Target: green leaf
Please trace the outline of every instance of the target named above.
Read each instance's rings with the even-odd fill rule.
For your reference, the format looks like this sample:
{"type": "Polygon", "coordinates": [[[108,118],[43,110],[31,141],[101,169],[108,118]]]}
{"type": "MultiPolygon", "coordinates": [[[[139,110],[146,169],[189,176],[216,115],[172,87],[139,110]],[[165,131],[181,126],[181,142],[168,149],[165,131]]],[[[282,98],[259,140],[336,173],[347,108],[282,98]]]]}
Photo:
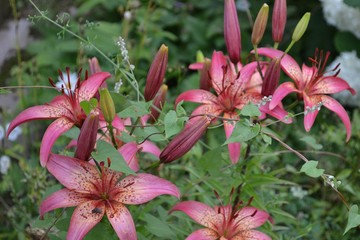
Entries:
{"type": "Polygon", "coordinates": [[[80,102],[80,105],[81,107],[87,115],[94,109],[97,107],[98,102],[96,98],[92,98],[88,101],[84,100],[85,101],[80,102]]]}
{"type": "Polygon", "coordinates": [[[12,92],[8,90],[3,88],[0,88],[0,94],[8,94],[12,92]]]}
{"type": "Polygon", "coordinates": [[[343,52],[356,50],[358,57],[360,54],[360,46],[358,43],[359,40],[351,33],[349,32],[338,32],[335,36],[335,44],[336,48],[339,52],[343,52]]]}
{"type": "Polygon", "coordinates": [[[162,239],[173,239],[175,238],[175,234],[174,233],[169,227],[167,223],[152,215],[146,213],[145,216],[145,221],[147,222],[146,227],[148,230],[150,232],[158,237],[162,239]]]}
{"type": "Polygon", "coordinates": [[[131,169],[130,169],[120,153],[110,144],[102,140],[98,140],[100,141],[97,141],[96,150],[92,155],[95,160],[99,162],[104,161],[106,164],[108,157],[111,161],[111,169],[122,172],[127,175],[131,174],[135,174],[135,172],[131,169]]]}
{"type": "Polygon", "coordinates": [[[305,136],[305,137],[300,138],[300,140],[306,143],[311,147],[316,150],[319,150],[323,148],[324,147],[320,144],[316,143],[316,141],[313,137],[309,136],[305,136]]]}
{"type": "Polygon", "coordinates": [[[360,8],[360,1],[358,0],[344,0],[344,3],[352,7],[359,8],[360,8]]]}
{"type": "Polygon", "coordinates": [[[120,112],[118,114],[119,117],[124,118],[130,117],[135,118],[143,116],[150,113],[149,108],[149,107],[151,103],[149,101],[148,103],[144,102],[131,102],[131,105],[120,112]]]}
{"type": "Polygon", "coordinates": [[[177,104],[176,109],[177,116],[185,116],[187,115],[185,110],[182,106],[183,102],[182,100],[181,102],[177,104]]]}
{"type": "Polygon", "coordinates": [[[243,107],[240,113],[240,115],[252,117],[259,116],[261,115],[261,113],[258,107],[252,103],[249,103],[249,104],[243,107]]]}
{"type": "Polygon", "coordinates": [[[239,120],[241,121],[237,122],[235,127],[230,137],[226,140],[224,144],[226,144],[234,142],[245,142],[255,137],[259,134],[261,127],[259,124],[255,124],[251,125],[248,121],[244,120],[239,120]]]}
{"type": "Polygon", "coordinates": [[[272,141],[272,138],[269,136],[265,134],[261,133],[260,134],[265,143],[271,145],[272,141]]]}
{"type": "Polygon", "coordinates": [[[300,172],[304,172],[308,176],[316,178],[320,176],[324,173],[325,170],[323,169],[317,169],[318,161],[311,160],[307,162],[301,167],[300,172]]]}
{"type": "Polygon", "coordinates": [[[356,205],[352,205],[349,211],[349,213],[348,222],[345,230],[343,234],[344,235],[352,228],[354,228],[360,225],[360,214],[358,212],[358,206],[356,205]]]}
{"type": "Polygon", "coordinates": [[[187,118],[185,117],[181,117],[179,118],[174,110],[170,110],[165,116],[164,120],[165,130],[165,134],[166,138],[168,138],[176,134],[182,130],[185,122],[187,118]]]}

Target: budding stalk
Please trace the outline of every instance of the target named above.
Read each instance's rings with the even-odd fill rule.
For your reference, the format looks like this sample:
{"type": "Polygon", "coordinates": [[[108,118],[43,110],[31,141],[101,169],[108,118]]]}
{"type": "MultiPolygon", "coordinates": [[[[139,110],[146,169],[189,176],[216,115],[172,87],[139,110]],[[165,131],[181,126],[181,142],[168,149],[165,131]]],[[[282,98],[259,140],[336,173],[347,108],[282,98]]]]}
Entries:
{"type": "Polygon", "coordinates": [[[298,23],[294,30],[292,37],[292,40],[289,46],[286,50],[285,52],[287,53],[290,50],[294,43],[301,39],[301,38],[305,32],[308,26],[308,24],[310,20],[311,15],[310,12],[308,12],[304,14],[304,15],[298,23]]]}
{"type": "Polygon", "coordinates": [[[77,148],[74,157],[83,160],[88,161],[93,150],[94,149],[97,137],[97,133],[99,122],[99,114],[94,112],[91,112],[87,117],[84,122],[81,128],[77,143],[77,148]]]}
{"type": "Polygon", "coordinates": [[[101,90],[100,88],[100,107],[104,117],[105,121],[110,124],[113,120],[116,114],[115,107],[113,100],[109,92],[106,88],[102,88],[101,90]]]}
{"type": "Polygon", "coordinates": [[[275,0],[272,17],[272,36],[273,40],[275,43],[275,47],[276,49],[278,45],[282,40],[285,28],[287,17],[287,7],[286,0],[275,0]]]}
{"type": "Polygon", "coordinates": [[[254,24],[251,39],[252,43],[255,49],[263,37],[266,27],[267,23],[269,8],[270,7],[266,4],[263,4],[258,14],[254,24]]]}
{"type": "Polygon", "coordinates": [[[225,0],[224,3],[224,36],[228,54],[230,58],[231,61],[235,64],[236,64],[240,61],[241,47],[241,37],[240,28],[235,2],[234,0],[225,0]]]}
{"type": "Polygon", "coordinates": [[[163,84],[160,88],[157,94],[153,100],[152,105],[153,105],[150,109],[152,118],[150,120],[151,122],[155,122],[158,118],[164,105],[166,98],[168,87],[167,85],[163,84]]]}
{"type": "Polygon", "coordinates": [[[281,68],[280,64],[280,60],[279,58],[276,58],[272,59],[267,69],[266,70],[262,87],[261,94],[264,96],[271,96],[274,92],[279,83],[281,68]]]}
{"type": "Polygon", "coordinates": [[[157,93],[163,82],[168,62],[168,48],[166,45],[162,44],[155,57],[149,69],[146,81],[145,91],[144,96],[146,101],[149,101],[153,99],[157,93]]]}

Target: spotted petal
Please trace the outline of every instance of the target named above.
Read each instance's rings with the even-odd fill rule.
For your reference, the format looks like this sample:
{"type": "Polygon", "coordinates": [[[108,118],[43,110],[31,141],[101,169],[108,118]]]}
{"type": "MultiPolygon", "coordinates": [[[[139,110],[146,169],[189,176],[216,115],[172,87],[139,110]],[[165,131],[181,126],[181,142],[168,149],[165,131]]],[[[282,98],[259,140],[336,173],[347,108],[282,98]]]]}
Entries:
{"type": "Polygon", "coordinates": [[[350,139],[351,135],[351,123],[348,115],[346,111],[339,102],[338,102],[334,99],[328,96],[324,95],[321,98],[324,106],[330,110],[334,112],[338,115],[345,126],[347,134],[346,141],[347,141],[350,139]]]}
{"type": "Polygon", "coordinates": [[[197,90],[190,90],[183,93],[178,96],[175,103],[176,105],[180,102],[182,101],[186,101],[198,103],[208,104],[212,104],[212,103],[217,101],[217,97],[215,95],[208,91],[200,89],[195,89],[197,90]]]}
{"type": "Polygon", "coordinates": [[[242,232],[235,236],[230,239],[232,240],[271,240],[271,238],[267,235],[261,232],[254,230],[250,230],[252,231],[248,231],[242,232]]]}
{"type": "Polygon", "coordinates": [[[42,139],[41,145],[40,148],[40,162],[43,167],[45,167],[47,163],[52,147],[59,136],[70,129],[75,124],[68,119],[69,118],[65,118],[61,117],[63,118],[59,118],[49,125],[42,139]]]}
{"type": "Polygon", "coordinates": [[[298,92],[298,91],[295,86],[294,83],[290,82],[286,82],[282,84],[275,90],[272,99],[269,105],[269,109],[271,110],[275,108],[278,104],[279,105],[283,98],[287,96],[289,94],[293,92],[298,92]]]}
{"type": "Polygon", "coordinates": [[[219,239],[219,238],[218,234],[214,230],[207,228],[202,228],[204,229],[199,229],[190,234],[186,239],[187,240],[214,240],[219,239]]]}
{"type": "Polygon", "coordinates": [[[307,110],[312,108],[312,107],[317,105],[322,101],[320,96],[319,95],[309,96],[305,95],[307,94],[303,94],[304,101],[304,105],[305,109],[304,108],[305,113],[304,120],[304,125],[305,129],[307,132],[310,131],[311,127],[312,127],[318,112],[317,110],[313,111],[311,111],[307,110]]]}
{"type": "Polygon", "coordinates": [[[95,95],[99,88],[104,82],[105,80],[111,76],[110,73],[106,72],[100,72],[92,75],[86,80],[81,83],[79,90],[79,102],[86,100],[87,101],[95,95]]]}
{"type": "Polygon", "coordinates": [[[297,63],[290,55],[286,54],[283,56],[284,52],[270,48],[260,48],[259,47],[258,52],[259,55],[263,55],[272,58],[279,58],[283,57],[280,63],[284,71],[290,78],[294,80],[297,85],[299,86],[300,82],[302,82],[302,72],[299,65],[297,63]]]}
{"type": "Polygon", "coordinates": [[[139,164],[136,155],[137,151],[138,153],[138,148],[136,143],[134,142],[130,142],[120,147],[118,151],[120,152],[123,157],[125,161],[132,170],[136,172],[139,170],[139,164]]]}
{"type": "Polygon", "coordinates": [[[120,203],[114,202],[111,209],[110,207],[106,209],[107,216],[117,235],[120,239],[132,240],[136,240],[137,239],[135,226],[131,215],[127,208],[122,204],[120,203]]]}
{"type": "Polygon", "coordinates": [[[254,207],[242,207],[238,212],[236,217],[234,221],[238,222],[240,224],[237,224],[239,232],[241,230],[246,230],[256,228],[264,224],[269,218],[269,214],[266,212],[258,209],[254,207]]]}
{"type": "Polygon", "coordinates": [[[186,201],[176,204],[170,211],[170,212],[177,211],[181,211],[188,215],[191,218],[198,223],[204,226],[212,229],[215,230],[222,227],[223,226],[220,226],[222,221],[221,216],[212,208],[207,205],[200,202],[194,201],[186,201]]]}
{"type": "Polygon", "coordinates": [[[210,74],[212,82],[212,85],[215,90],[217,93],[221,92],[223,88],[224,74],[225,68],[227,64],[226,59],[224,55],[221,51],[214,51],[212,57],[211,63],[210,74]]]}
{"type": "MultiPolygon", "coordinates": [[[[228,146],[230,157],[231,162],[234,164],[238,162],[240,156],[241,144],[237,142],[233,143],[229,143],[228,146]]],[[[231,135],[235,127],[235,121],[231,122],[226,120],[223,120],[226,137],[228,139],[231,135]]],[[[237,114],[229,113],[225,113],[224,116],[224,118],[229,119],[239,119],[239,117],[237,114]]]]}
{"type": "Polygon", "coordinates": [[[55,154],[51,154],[48,161],[47,166],[48,171],[63,185],[67,188],[71,190],[75,190],[81,193],[89,193],[93,192],[96,184],[100,179],[99,174],[95,166],[85,161],[70,157],[55,154]]]}
{"type": "Polygon", "coordinates": [[[180,197],[180,193],[177,187],[173,184],[168,181],[150,174],[141,173],[136,175],[130,175],[121,180],[117,185],[121,189],[121,193],[117,195],[114,199],[119,202],[126,204],[131,204],[135,205],[140,204],[147,202],[160,195],[164,194],[168,194],[174,196],[178,198],[180,197]]]}
{"type": "Polygon", "coordinates": [[[345,90],[349,90],[353,96],[357,93],[356,92],[353,88],[352,89],[346,81],[340,78],[336,77],[332,77],[328,76],[330,77],[325,77],[323,78],[315,84],[314,85],[311,90],[311,94],[331,94],[340,92],[345,90]]]}
{"type": "Polygon", "coordinates": [[[97,224],[100,222],[104,215],[105,211],[105,203],[101,200],[91,200],[81,204],[77,207],[75,209],[71,218],[69,227],[67,235],[67,240],[74,240],[83,239],[86,234],[97,224]],[[96,209],[96,211],[93,210],[96,209]]]}

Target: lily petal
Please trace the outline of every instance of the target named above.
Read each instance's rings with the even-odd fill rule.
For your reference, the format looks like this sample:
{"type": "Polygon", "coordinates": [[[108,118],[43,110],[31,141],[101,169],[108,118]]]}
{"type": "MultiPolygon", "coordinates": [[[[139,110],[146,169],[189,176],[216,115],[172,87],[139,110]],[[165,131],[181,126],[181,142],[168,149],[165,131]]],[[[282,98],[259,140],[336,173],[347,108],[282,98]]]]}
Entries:
{"type": "Polygon", "coordinates": [[[138,152],[138,148],[136,143],[134,142],[130,142],[120,147],[118,151],[120,152],[128,166],[134,171],[136,172],[140,169],[138,161],[136,157],[136,153],[138,152]]]}
{"type": "MultiPolygon", "coordinates": [[[[228,144],[228,148],[230,156],[230,159],[233,164],[236,164],[239,160],[241,148],[241,144],[236,142],[237,143],[230,143],[228,144]]],[[[230,122],[226,120],[223,120],[226,137],[227,140],[231,135],[235,127],[235,123],[237,122],[230,122]]],[[[224,116],[224,118],[236,119],[239,119],[239,116],[235,114],[231,113],[225,113],[224,116]]]]}
{"type": "Polygon", "coordinates": [[[100,72],[92,75],[86,80],[81,83],[79,90],[79,102],[86,100],[87,101],[91,99],[96,93],[101,85],[103,84],[105,80],[111,76],[110,73],[106,72],[100,72]]]}
{"type": "Polygon", "coordinates": [[[40,106],[35,106],[28,108],[23,111],[18,115],[16,117],[10,124],[7,131],[6,136],[8,137],[12,130],[22,123],[27,122],[32,120],[43,119],[54,119],[60,117],[64,115],[64,109],[60,108],[50,105],[38,105],[40,106]]]}
{"type": "Polygon", "coordinates": [[[218,94],[219,93],[220,93],[223,88],[224,73],[224,69],[227,65],[226,59],[224,55],[221,51],[214,51],[212,57],[210,70],[210,74],[212,82],[212,86],[218,94]]]}
{"type": "Polygon", "coordinates": [[[44,214],[52,210],[59,208],[71,207],[76,206],[84,202],[89,200],[85,197],[88,196],[88,195],[75,192],[65,188],[60,190],[53,193],[44,200],[41,204],[39,209],[40,215],[42,218],[44,214]]]}
{"type": "MultiPolygon", "coordinates": [[[[288,116],[288,112],[283,109],[281,105],[283,104],[280,104],[273,109],[271,111],[269,108],[269,103],[265,103],[267,104],[260,106],[259,110],[263,113],[268,114],[273,117],[281,121],[286,124],[288,124],[292,123],[292,118],[289,118],[288,116]]],[[[260,120],[266,117],[265,115],[263,118],[259,118],[260,120]]]]}
{"type": "Polygon", "coordinates": [[[47,166],[48,171],[63,185],[67,188],[71,190],[75,190],[81,193],[91,193],[94,188],[94,183],[100,180],[99,174],[95,166],[85,161],[70,157],[55,154],[51,154],[48,161],[47,166]]]}
{"type": "Polygon", "coordinates": [[[127,208],[122,204],[120,203],[114,202],[112,205],[113,209],[111,208],[107,208],[106,210],[107,216],[117,235],[120,239],[132,240],[136,240],[137,238],[135,226],[131,215],[127,208]]]}
{"type": "Polygon", "coordinates": [[[176,100],[175,105],[182,101],[186,101],[193,102],[197,103],[210,104],[217,101],[217,97],[215,95],[208,91],[200,89],[193,89],[195,90],[190,90],[183,93],[178,96],[176,100]]]}
{"type": "Polygon", "coordinates": [[[121,180],[118,184],[121,189],[121,193],[115,197],[116,201],[126,204],[131,204],[135,205],[140,204],[147,202],[160,195],[167,194],[180,198],[180,193],[178,189],[175,185],[168,181],[150,174],[141,173],[134,176],[130,175],[121,180]]]}
{"type": "Polygon", "coordinates": [[[74,240],[83,239],[86,234],[97,224],[100,222],[104,215],[105,211],[105,203],[101,200],[91,200],[81,204],[77,207],[75,209],[71,218],[69,227],[67,235],[67,240],[74,240]],[[96,211],[93,210],[96,209],[96,211]]]}
{"type": "Polygon", "coordinates": [[[272,58],[282,58],[280,63],[284,71],[290,78],[294,80],[297,85],[299,86],[300,82],[302,82],[302,72],[299,65],[297,63],[290,55],[286,54],[283,56],[284,52],[270,48],[259,48],[258,50],[258,54],[266,56],[272,58]]]}
{"type": "Polygon", "coordinates": [[[319,81],[315,84],[311,90],[311,94],[331,94],[340,92],[345,90],[349,90],[353,96],[357,93],[356,92],[353,88],[352,89],[346,81],[338,77],[324,77],[319,81]]]}
{"type": "Polygon", "coordinates": [[[187,240],[214,240],[219,239],[219,238],[218,234],[214,230],[207,228],[202,228],[204,229],[199,229],[190,234],[186,239],[187,240]]]}
{"type": "Polygon", "coordinates": [[[236,217],[234,221],[235,221],[239,222],[238,226],[238,230],[247,230],[251,229],[256,228],[264,224],[269,218],[269,214],[266,212],[258,209],[254,207],[242,207],[238,212],[236,217]]]}
{"type": "Polygon", "coordinates": [[[157,157],[159,157],[161,152],[161,150],[153,143],[149,141],[146,141],[142,143],[143,144],[138,145],[138,148],[142,149],[140,151],[142,152],[149,153],[157,157]]]}
{"type": "Polygon", "coordinates": [[[304,108],[305,113],[304,120],[304,127],[307,132],[310,131],[311,127],[312,127],[316,117],[318,113],[318,111],[312,111],[308,112],[308,109],[319,104],[322,101],[319,95],[309,96],[308,96],[305,94],[303,94],[304,104],[305,110],[304,108]]]}
{"type": "Polygon", "coordinates": [[[61,117],[63,118],[59,118],[49,125],[42,139],[41,145],[40,148],[40,160],[41,166],[45,167],[47,163],[52,147],[59,136],[70,129],[75,124],[68,119],[66,118],[61,117]]]}
{"type": "Polygon", "coordinates": [[[198,223],[206,227],[210,228],[214,230],[221,227],[220,225],[222,221],[221,216],[212,208],[207,205],[200,202],[194,201],[185,201],[177,204],[170,210],[170,213],[174,211],[181,211],[188,215],[191,218],[198,223]]]}
{"type": "Polygon", "coordinates": [[[278,104],[279,105],[283,98],[289,94],[293,92],[298,92],[298,91],[295,86],[294,83],[290,82],[286,82],[284,83],[283,83],[276,89],[274,93],[271,101],[269,105],[269,109],[271,110],[275,108],[278,104]]]}
{"type": "Polygon", "coordinates": [[[351,136],[351,123],[348,115],[346,111],[341,104],[334,99],[328,96],[324,95],[320,98],[322,98],[323,105],[330,110],[334,112],[338,115],[345,126],[347,134],[346,141],[350,141],[349,140],[351,136]]]}
{"type": "Polygon", "coordinates": [[[251,231],[242,232],[238,235],[235,236],[230,239],[234,240],[271,240],[271,238],[267,235],[261,232],[255,230],[251,230],[251,231]]]}
{"type": "Polygon", "coordinates": [[[204,66],[204,62],[195,62],[197,63],[193,63],[188,66],[189,69],[194,70],[201,70],[204,66]]]}

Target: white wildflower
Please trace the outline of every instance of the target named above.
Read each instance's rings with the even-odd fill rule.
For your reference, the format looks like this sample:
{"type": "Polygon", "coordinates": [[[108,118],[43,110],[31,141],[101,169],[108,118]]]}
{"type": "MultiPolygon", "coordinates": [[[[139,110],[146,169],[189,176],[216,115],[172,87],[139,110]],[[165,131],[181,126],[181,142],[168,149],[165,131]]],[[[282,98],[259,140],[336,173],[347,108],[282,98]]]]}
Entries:
{"type": "Polygon", "coordinates": [[[63,88],[66,95],[69,95],[75,91],[78,79],[78,74],[76,73],[69,73],[69,80],[66,72],[62,72],[63,78],[65,79],[62,79],[59,75],[58,80],[58,81],[56,84],[56,88],[60,91],[62,91],[63,88]]]}
{"type": "Polygon", "coordinates": [[[131,20],[132,16],[132,15],[131,11],[125,11],[124,14],[124,19],[129,20],[131,20]]]}
{"type": "Polygon", "coordinates": [[[119,36],[117,41],[116,44],[120,47],[120,51],[124,61],[128,62],[129,61],[128,50],[127,51],[125,40],[120,36],[119,36]]]}
{"type": "Polygon", "coordinates": [[[122,79],[118,79],[120,80],[116,82],[114,88],[114,92],[119,93],[120,91],[120,89],[122,85],[123,84],[122,79]]]}
{"type": "Polygon", "coordinates": [[[308,195],[308,191],[304,190],[299,186],[294,186],[290,188],[290,190],[293,196],[297,198],[301,199],[307,195],[308,195]]]}
{"type": "Polygon", "coordinates": [[[330,25],[336,26],[339,30],[344,31],[349,31],[353,33],[356,37],[360,39],[360,8],[355,8],[345,4],[343,0],[320,0],[322,3],[324,16],[326,21],[330,25]]]}
{"type": "Polygon", "coordinates": [[[0,158],[0,170],[1,174],[6,174],[10,166],[10,158],[8,156],[4,155],[0,158]]]}
{"type": "MultiPolygon", "coordinates": [[[[357,56],[355,51],[350,52],[343,52],[328,66],[327,71],[330,71],[336,67],[340,63],[341,70],[338,76],[348,82],[349,86],[353,88],[359,93],[360,91],[360,79],[359,75],[360,69],[360,60],[357,56]]],[[[343,104],[355,107],[360,107],[360,94],[353,95],[348,91],[342,91],[342,92],[332,95],[337,99],[343,104]]]]}

